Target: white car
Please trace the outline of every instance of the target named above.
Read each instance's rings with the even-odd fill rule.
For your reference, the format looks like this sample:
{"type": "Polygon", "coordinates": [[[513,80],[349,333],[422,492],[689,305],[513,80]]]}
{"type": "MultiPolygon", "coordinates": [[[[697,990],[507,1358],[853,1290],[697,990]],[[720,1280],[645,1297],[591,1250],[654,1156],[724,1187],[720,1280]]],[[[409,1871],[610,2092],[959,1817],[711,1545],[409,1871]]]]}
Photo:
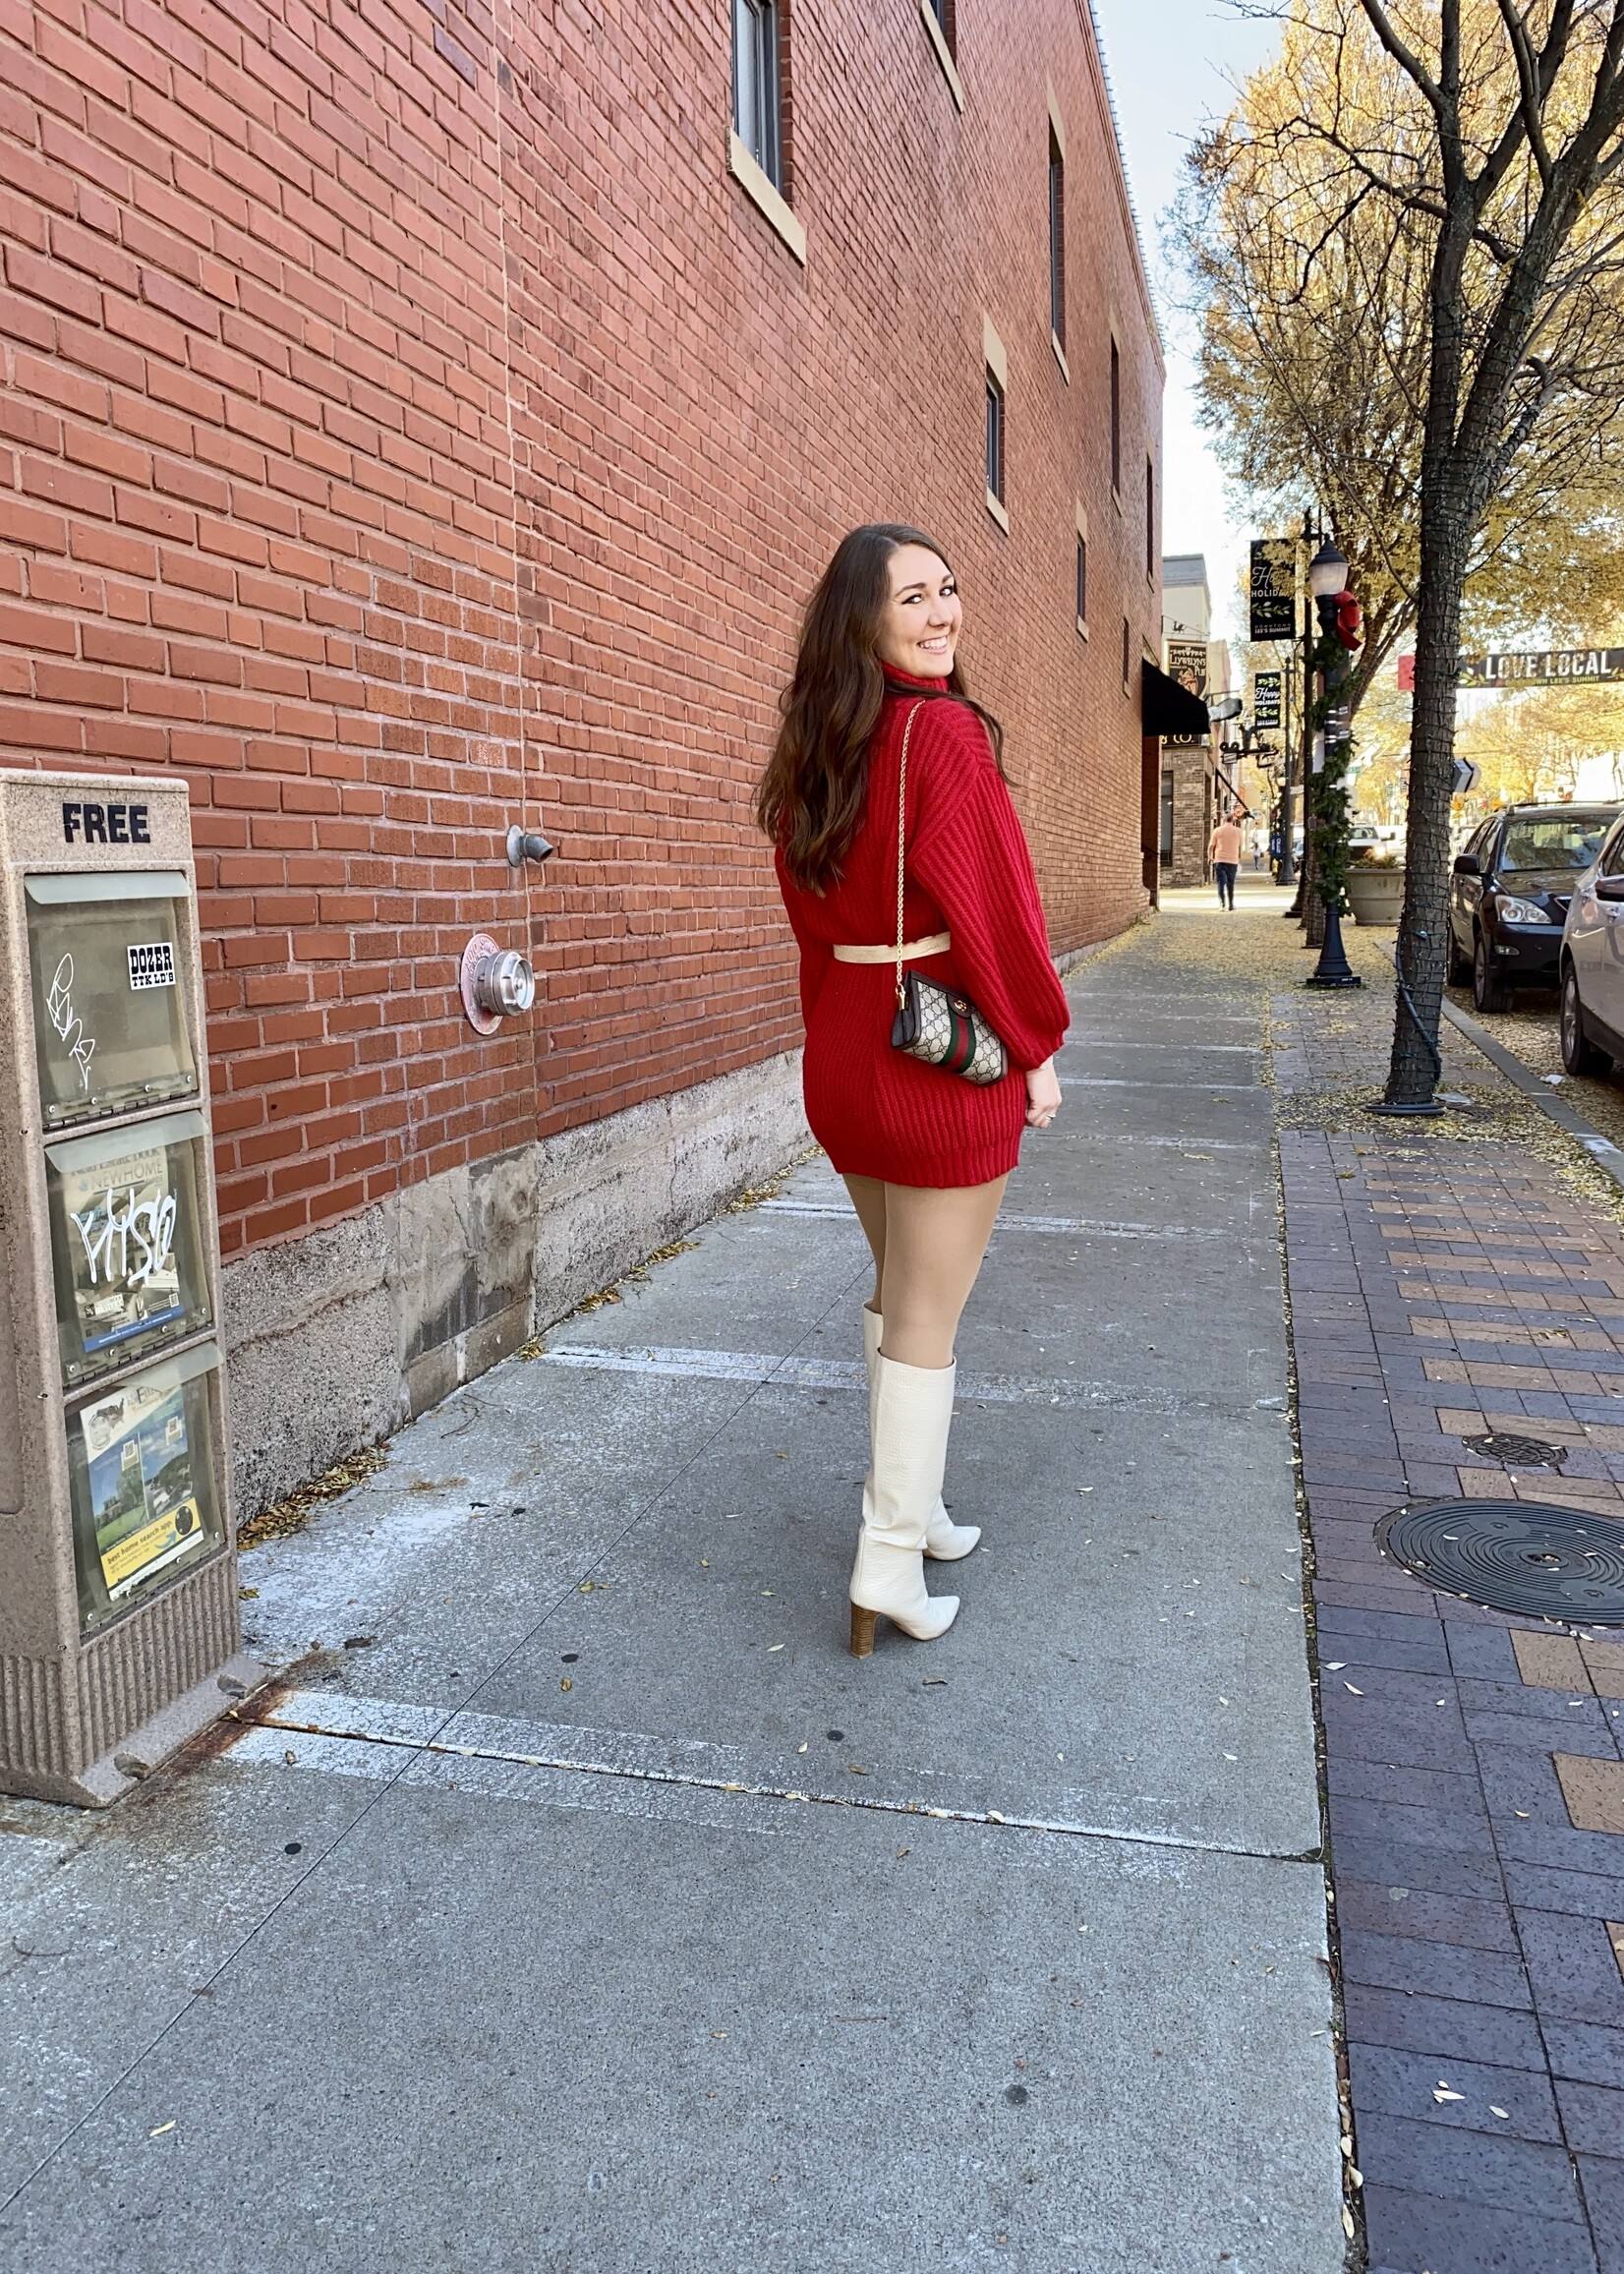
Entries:
{"type": "Polygon", "coordinates": [[[1624,819],[1609,830],[1592,866],[1576,879],[1565,920],[1560,953],[1560,1046],[1563,1065],[1572,1076],[1600,1074],[1612,1060],[1624,1068],[1624,819]]]}

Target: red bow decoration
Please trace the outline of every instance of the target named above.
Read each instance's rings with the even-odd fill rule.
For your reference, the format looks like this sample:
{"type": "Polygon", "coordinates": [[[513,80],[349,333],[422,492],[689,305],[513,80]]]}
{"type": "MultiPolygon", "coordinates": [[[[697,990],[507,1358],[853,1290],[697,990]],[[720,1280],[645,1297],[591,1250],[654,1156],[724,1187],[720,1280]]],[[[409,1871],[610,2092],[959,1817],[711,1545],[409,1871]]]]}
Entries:
{"type": "Polygon", "coordinates": [[[1345,590],[1335,598],[1335,630],[1340,643],[1350,652],[1356,651],[1363,645],[1363,609],[1353,591],[1345,590]]]}

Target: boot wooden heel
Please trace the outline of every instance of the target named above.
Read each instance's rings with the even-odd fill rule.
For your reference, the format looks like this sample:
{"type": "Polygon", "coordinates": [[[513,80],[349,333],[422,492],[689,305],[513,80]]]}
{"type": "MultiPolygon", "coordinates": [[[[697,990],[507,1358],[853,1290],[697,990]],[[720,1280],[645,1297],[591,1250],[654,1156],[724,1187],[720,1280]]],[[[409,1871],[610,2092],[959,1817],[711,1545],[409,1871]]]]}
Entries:
{"type": "Polygon", "coordinates": [[[850,1630],[850,1655],[861,1658],[872,1655],[875,1647],[876,1612],[854,1603],[851,1607],[850,1630]]]}

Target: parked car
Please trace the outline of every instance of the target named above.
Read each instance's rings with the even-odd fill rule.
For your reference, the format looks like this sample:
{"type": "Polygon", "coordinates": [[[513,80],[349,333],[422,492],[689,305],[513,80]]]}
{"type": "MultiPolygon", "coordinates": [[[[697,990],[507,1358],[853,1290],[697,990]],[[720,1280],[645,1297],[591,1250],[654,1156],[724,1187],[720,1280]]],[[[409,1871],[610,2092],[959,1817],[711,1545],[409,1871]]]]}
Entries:
{"type": "Polygon", "coordinates": [[[1593,866],[1621,810],[1617,804],[1586,806],[1560,804],[1516,806],[1496,813],[1479,827],[1453,863],[1449,911],[1449,970],[1452,983],[1471,981],[1477,1010],[1490,1014],[1508,1010],[1517,985],[1558,986],[1561,978],[1563,933],[1576,877],[1593,866]]]}
{"type": "Polygon", "coordinates": [[[1560,1046],[1563,1065],[1570,1074],[1578,1076],[1605,1073],[1609,1059],[1624,1067],[1624,823],[1621,819],[1603,841],[1595,864],[1575,880],[1561,946],[1560,1046]]]}

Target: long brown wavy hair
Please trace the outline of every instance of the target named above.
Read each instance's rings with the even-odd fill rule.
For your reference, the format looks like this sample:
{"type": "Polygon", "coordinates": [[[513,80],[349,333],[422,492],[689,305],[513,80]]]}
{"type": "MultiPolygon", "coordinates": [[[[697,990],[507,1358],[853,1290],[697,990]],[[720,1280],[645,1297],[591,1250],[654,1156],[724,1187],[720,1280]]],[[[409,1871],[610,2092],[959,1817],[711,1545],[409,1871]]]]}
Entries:
{"type": "MultiPolygon", "coordinates": [[[[842,539],[807,605],[792,680],[782,698],[783,723],[757,794],[755,817],[781,850],[790,878],[804,890],[821,893],[838,880],[864,814],[871,738],[880,716],[887,685],[876,648],[884,609],[890,596],[889,563],[900,547],[922,546],[952,567],[935,539],[911,526],[885,523],[860,526],[842,539]]],[[[934,699],[956,700],[982,719],[1002,773],[1003,733],[998,721],[968,695],[957,661],[934,699]]]]}

